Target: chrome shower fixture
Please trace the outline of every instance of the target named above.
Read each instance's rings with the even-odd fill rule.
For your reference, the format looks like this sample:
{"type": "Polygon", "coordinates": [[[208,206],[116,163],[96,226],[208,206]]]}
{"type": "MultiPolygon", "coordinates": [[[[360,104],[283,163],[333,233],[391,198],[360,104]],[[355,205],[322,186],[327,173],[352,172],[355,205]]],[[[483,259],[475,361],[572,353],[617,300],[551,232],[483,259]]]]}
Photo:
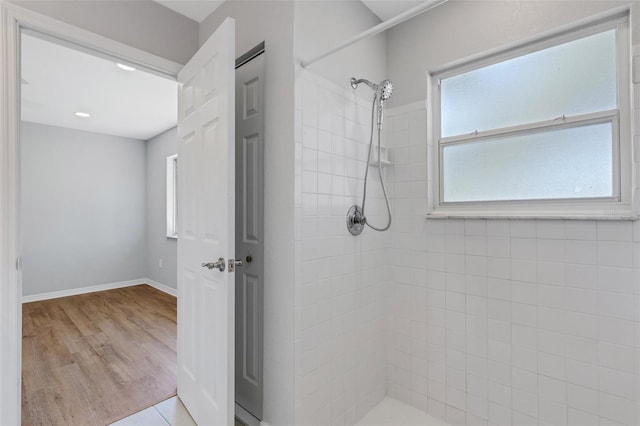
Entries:
{"type": "Polygon", "coordinates": [[[351,87],[356,90],[358,86],[361,82],[365,84],[375,91],[381,101],[385,101],[388,100],[393,92],[393,84],[391,80],[387,79],[378,84],[373,83],[366,79],[357,79],[353,76],[350,81],[351,87]]]}
{"type": "Polygon", "coordinates": [[[366,218],[364,215],[361,207],[357,205],[353,205],[349,210],[347,214],[346,220],[347,228],[350,233],[355,236],[359,235],[363,230],[366,224],[366,218]]]}
{"type": "Polygon", "coordinates": [[[387,79],[380,83],[381,98],[382,102],[388,100],[391,96],[393,92],[393,83],[388,79],[387,79]]]}
{"type": "Polygon", "coordinates": [[[389,229],[391,224],[392,218],[391,209],[382,174],[381,151],[381,136],[383,121],[384,102],[390,98],[393,92],[393,83],[388,79],[383,80],[381,83],[377,84],[365,79],[358,79],[351,77],[350,84],[353,89],[357,89],[358,85],[363,83],[370,87],[374,92],[371,114],[371,129],[368,153],[364,179],[362,206],[354,205],[347,211],[346,223],[348,231],[355,236],[359,235],[363,230],[365,225],[377,231],[385,231],[389,229]],[[378,158],[377,165],[380,182],[385,201],[388,218],[387,224],[383,227],[379,228],[369,223],[365,214],[365,206],[367,198],[367,182],[369,167],[371,165],[371,153],[373,149],[374,139],[374,122],[377,121],[377,142],[378,158]],[[377,111],[377,120],[374,119],[377,111]]]}
{"type": "Polygon", "coordinates": [[[357,79],[353,76],[350,81],[350,84],[353,89],[356,89],[360,83],[363,83],[370,87],[375,93],[374,98],[374,102],[377,106],[377,125],[379,130],[382,129],[383,121],[383,114],[384,102],[390,98],[393,92],[393,84],[391,80],[387,79],[384,80],[378,84],[373,83],[366,79],[357,79]]]}
{"type": "Polygon", "coordinates": [[[354,89],[356,89],[360,83],[363,83],[369,86],[372,90],[376,91],[378,89],[378,85],[366,79],[357,79],[353,76],[350,81],[351,87],[354,89]]]}

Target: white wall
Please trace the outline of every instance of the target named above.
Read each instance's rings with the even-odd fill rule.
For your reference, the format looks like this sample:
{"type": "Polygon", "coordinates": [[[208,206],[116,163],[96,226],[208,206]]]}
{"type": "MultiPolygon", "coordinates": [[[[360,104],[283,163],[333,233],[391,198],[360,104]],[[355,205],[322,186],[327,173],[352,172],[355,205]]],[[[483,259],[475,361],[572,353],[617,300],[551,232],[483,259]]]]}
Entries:
{"type": "Polygon", "coordinates": [[[58,20],[95,33],[184,65],[198,49],[198,23],[165,7],[154,1],[99,0],[91,1],[36,1],[10,0],[12,3],[58,20]]]}
{"type": "Polygon", "coordinates": [[[559,425],[638,424],[640,380],[640,286],[638,282],[640,223],[628,221],[520,220],[426,220],[426,111],[420,107],[394,114],[388,121],[394,156],[394,220],[390,257],[394,283],[389,287],[388,394],[454,424],[480,425],[549,424],[559,425]]]}
{"type": "MultiPolygon", "coordinates": [[[[359,1],[305,1],[296,1],[295,18],[295,57],[297,62],[309,59],[330,49],[358,34],[380,23],[380,19],[359,1]]],[[[339,52],[323,59],[309,66],[308,70],[348,89],[350,77],[365,78],[376,83],[386,78],[386,33],[366,39],[339,52]]]]}
{"type": "Polygon", "coordinates": [[[241,55],[264,40],[266,45],[265,64],[265,261],[264,339],[264,420],[271,425],[293,425],[294,379],[294,350],[293,346],[294,330],[293,300],[294,296],[294,97],[293,34],[294,1],[227,1],[200,25],[200,43],[204,42],[227,15],[236,20],[236,56],[241,55]]]}
{"type": "Polygon", "coordinates": [[[146,142],[146,233],[147,237],[146,244],[147,273],[146,277],[172,288],[177,289],[177,238],[166,238],[166,181],[167,175],[166,160],[168,156],[177,154],[177,145],[178,139],[176,126],[154,137],[146,142]],[[160,259],[164,265],[159,266],[160,259]]]}
{"type": "MultiPolygon", "coordinates": [[[[386,302],[384,295],[386,280],[385,234],[367,228],[357,238],[348,233],[345,223],[346,211],[354,204],[362,205],[362,194],[370,131],[370,102],[357,98],[354,90],[333,83],[308,71],[302,71],[296,80],[297,101],[296,106],[296,283],[295,291],[296,321],[296,425],[335,425],[354,424],[384,397],[386,392],[384,315],[386,302]]],[[[384,226],[387,218],[376,168],[370,167],[366,214],[373,225],[384,226]]]]}
{"type": "MultiPolygon", "coordinates": [[[[385,78],[385,56],[386,36],[382,34],[357,44],[296,73],[296,258],[295,304],[296,308],[296,400],[295,425],[317,425],[354,424],[384,397],[386,392],[385,329],[384,325],[386,272],[385,267],[385,235],[367,228],[358,238],[348,234],[345,223],[346,211],[354,204],[362,205],[363,181],[369,144],[372,91],[365,85],[354,91],[349,84],[350,77],[366,78],[376,83],[385,78]]],[[[296,1],[295,32],[295,54],[297,60],[309,58],[379,23],[379,19],[359,1],[296,1]]],[[[384,226],[386,215],[376,168],[370,169],[366,215],[373,224],[384,226]]]]}
{"type": "Polygon", "coordinates": [[[426,73],[455,61],[531,37],[539,33],[601,12],[628,3],[623,1],[491,1],[451,0],[387,31],[387,65],[388,77],[396,83],[393,96],[389,102],[389,106],[400,106],[426,98],[426,73]]]}
{"type": "Polygon", "coordinates": [[[334,130],[335,116],[357,111],[340,89],[307,72],[298,73],[296,153],[297,268],[296,289],[296,422],[300,424],[352,424],[365,405],[352,404],[375,394],[376,365],[369,355],[341,350],[341,338],[372,344],[365,325],[380,312],[362,313],[367,303],[387,314],[387,393],[453,424],[483,425],[542,424],[638,424],[640,420],[640,288],[638,276],[640,237],[638,222],[536,220],[425,220],[427,183],[426,111],[424,105],[426,70],[516,41],[619,5],[615,2],[451,2],[388,32],[387,69],[397,88],[391,103],[399,106],[387,122],[385,140],[393,146],[394,166],[389,170],[394,202],[394,225],[381,241],[355,240],[356,249],[344,235],[343,197],[339,175],[334,168],[342,158],[334,141],[352,137],[334,130]],[[350,382],[355,374],[344,367],[355,359],[361,364],[357,372],[367,371],[371,386],[365,390],[350,382]],[[375,288],[386,283],[382,306],[376,303],[375,292],[359,298],[360,304],[350,304],[351,295],[375,288]],[[375,267],[362,263],[364,259],[380,259],[389,256],[390,281],[375,267]],[[362,330],[352,330],[349,318],[355,317],[362,330]]]}
{"type": "Polygon", "coordinates": [[[138,140],[24,122],[21,127],[22,207],[21,215],[23,235],[23,295],[30,295],[136,279],[146,276],[145,142],[138,140]]]}

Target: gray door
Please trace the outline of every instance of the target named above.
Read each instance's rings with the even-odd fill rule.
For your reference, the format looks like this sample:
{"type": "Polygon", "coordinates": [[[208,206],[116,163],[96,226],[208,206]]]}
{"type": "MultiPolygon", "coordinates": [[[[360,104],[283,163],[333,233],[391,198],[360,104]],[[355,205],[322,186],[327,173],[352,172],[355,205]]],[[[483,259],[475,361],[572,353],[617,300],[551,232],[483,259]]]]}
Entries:
{"type": "Polygon", "coordinates": [[[264,167],[264,52],[264,44],[238,59],[236,71],[236,258],[244,260],[244,265],[236,271],[236,311],[235,367],[236,403],[258,419],[262,419],[263,409],[263,309],[264,281],[263,277],[264,265],[264,189],[263,185],[264,167]]]}

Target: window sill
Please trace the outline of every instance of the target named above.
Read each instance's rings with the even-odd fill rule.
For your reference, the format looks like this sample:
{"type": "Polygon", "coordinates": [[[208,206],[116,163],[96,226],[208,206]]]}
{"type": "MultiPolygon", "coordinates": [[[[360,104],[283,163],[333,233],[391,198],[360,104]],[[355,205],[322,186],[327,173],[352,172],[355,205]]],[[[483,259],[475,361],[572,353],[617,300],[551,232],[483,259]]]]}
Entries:
{"type": "Polygon", "coordinates": [[[172,236],[168,235],[165,237],[168,239],[177,240],[178,238],[178,236],[176,235],[172,236]]]}
{"type": "Polygon", "coordinates": [[[587,208],[564,208],[553,209],[543,208],[534,205],[527,208],[499,207],[495,207],[478,208],[478,206],[455,207],[437,207],[426,214],[426,219],[525,219],[556,220],[560,219],[573,220],[638,220],[640,216],[625,206],[619,205],[608,208],[603,206],[587,208]]]}

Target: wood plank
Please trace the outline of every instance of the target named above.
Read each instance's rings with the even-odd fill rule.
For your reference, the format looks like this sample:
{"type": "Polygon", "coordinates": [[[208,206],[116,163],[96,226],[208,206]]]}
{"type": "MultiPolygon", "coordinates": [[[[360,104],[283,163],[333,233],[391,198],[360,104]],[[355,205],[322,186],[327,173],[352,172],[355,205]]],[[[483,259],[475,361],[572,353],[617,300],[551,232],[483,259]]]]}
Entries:
{"type": "Polygon", "coordinates": [[[22,425],[106,425],[176,395],[176,299],[147,285],[124,288],[23,304],[22,399],[22,425]]]}

